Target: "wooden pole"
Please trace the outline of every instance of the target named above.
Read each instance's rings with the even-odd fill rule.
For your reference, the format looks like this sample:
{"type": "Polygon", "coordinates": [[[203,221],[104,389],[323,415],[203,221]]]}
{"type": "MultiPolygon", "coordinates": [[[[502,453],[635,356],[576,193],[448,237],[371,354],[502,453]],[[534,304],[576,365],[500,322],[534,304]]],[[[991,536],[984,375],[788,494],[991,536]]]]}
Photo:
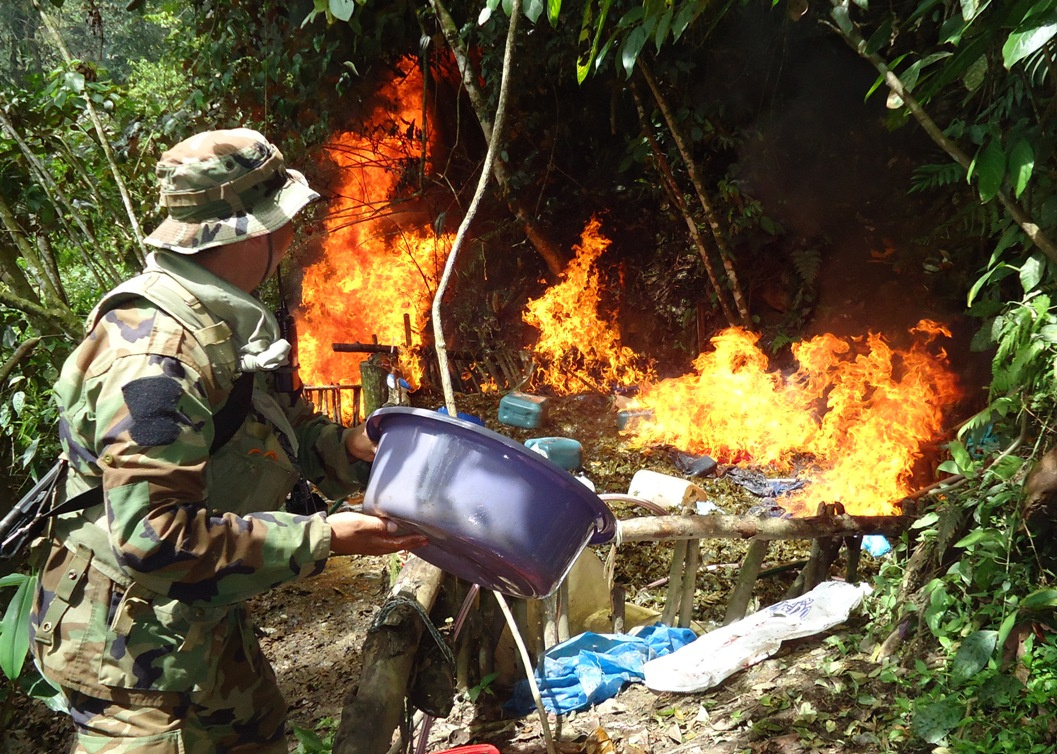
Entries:
{"type": "Polygon", "coordinates": [[[686,565],[684,569],[679,612],[678,626],[682,628],[688,628],[692,619],[694,604],[694,598],[696,590],[696,580],[700,558],[700,540],[694,540],[687,543],[686,565]]]}
{"type": "Polygon", "coordinates": [[[671,626],[675,625],[682,599],[682,577],[685,564],[688,545],[686,538],[677,541],[674,545],[669,575],[669,581],[665,604],[660,621],[663,625],[671,626]]]}
{"type": "Polygon", "coordinates": [[[788,539],[814,539],[820,536],[833,536],[844,537],[859,534],[877,534],[897,538],[916,520],[910,516],[857,516],[845,514],[793,518],[765,518],[727,515],[689,516],[647,516],[620,521],[622,542],[682,540],[711,538],[783,540],[788,539]]]}
{"type": "Polygon", "coordinates": [[[369,415],[385,403],[388,395],[388,389],[386,383],[387,372],[375,359],[369,358],[360,364],[362,397],[365,417],[369,415]]]}
{"type": "Polygon", "coordinates": [[[363,651],[363,665],[359,684],[352,689],[345,698],[333,749],[334,754],[383,754],[389,750],[393,734],[403,718],[405,698],[413,663],[424,627],[422,619],[417,610],[405,603],[408,599],[416,601],[426,613],[431,609],[439,590],[443,574],[438,568],[412,555],[403,569],[380,615],[385,616],[369,629],[363,651]]]}
{"type": "Polygon", "coordinates": [[[729,600],[724,620],[724,626],[744,617],[752,592],[754,585],[757,580],[765,557],[770,545],[769,539],[752,539],[749,544],[742,566],[729,600]]]}

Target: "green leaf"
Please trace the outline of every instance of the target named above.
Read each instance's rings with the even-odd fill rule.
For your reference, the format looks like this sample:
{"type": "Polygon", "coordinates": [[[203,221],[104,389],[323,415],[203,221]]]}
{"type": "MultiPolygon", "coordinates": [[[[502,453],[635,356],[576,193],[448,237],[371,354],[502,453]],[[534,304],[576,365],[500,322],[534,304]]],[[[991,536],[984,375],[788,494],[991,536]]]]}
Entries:
{"type": "Polygon", "coordinates": [[[561,0],[547,0],[547,4],[548,20],[552,27],[557,26],[561,8],[561,0]]]}
{"type": "Polygon", "coordinates": [[[994,463],[990,468],[990,472],[994,474],[1001,479],[1008,481],[1014,477],[1021,469],[1023,465],[1023,459],[1014,455],[1003,457],[994,463]]]}
{"type": "Polygon", "coordinates": [[[836,23],[841,32],[846,36],[851,36],[854,30],[854,27],[851,21],[848,9],[846,5],[835,5],[831,11],[831,16],[836,23]]]}
{"type": "Polygon", "coordinates": [[[351,18],[356,8],[356,4],[355,0],[329,0],[328,8],[331,14],[339,20],[346,22],[351,18]]]}
{"type": "Polygon", "coordinates": [[[543,0],[526,0],[523,5],[523,13],[528,20],[533,24],[535,24],[543,13],[545,9],[543,0]]]}
{"type": "Polygon", "coordinates": [[[1013,705],[1016,700],[1021,698],[1025,692],[1025,686],[1016,678],[1009,675],[995,675],[985,680],[978,690],[978,699],[987,707],[992,708],[1000,706],[1005,707],[1013,705]]]}
{"type": "Polygon", "coordinates": [[[937,470],[945,473],[956,474],[961,474],[961,471],[956,462],[948,460],[941,463],[937,466],[937,470]]]}
{"type": "Polygon", "coordinates": [[[1040,609],[1057,607],[1057,589],[1049,588],[1043,588],[1035,591],[1028,595],[1021,601],[1020,606],[1025,609],[1040,609]]]}
{"type": "Polygon", "coordinates": [[[19,684],[28,697],[40,700],[46,707],[54,712],[68,714],[69,710],[65,698],[60,689],[38,673],[27,673],[20,677],[19,684]]]}
{"type": "Polygon", "coordinates": [[[1046,268],[1046,262],[1039,251],[1029,257],[1021,266],[1019,275],[1022,288],[1025,294],[1029,294],[1035,290],[1042,278],[1046,268]]]}
{"type": "Polygon", "coordinates": [[[939,515],[935,512],[930,512],[920,517],[910,525],[912,529],[923,529],[935,525],[939,519],[939,515]]]}
{"type": "Polygon", "coordinates": [[[29,648],[29,620],[34,596],[36,579],[30,578],[21,583],[8,605],[0,625],[0,670],[11,680],[17,679],[21,673],[29,648]]]}
{"type": "Polygon", "coordinates": [[[63,86],[73,92],[80,94],[84,91],[85,85],[85,77],[83,74],[76,72],[68,72],[64,74],[63,81],[63,86]]]}
{"type": "Polygon", "coordinates": [[[965,22],[969,22],[975,17],[979,10],[979,0],[961,0],[961,8],[962,16],[965,22]]]}
{"type": "Polygon", "coordinates": [[[997,282],[1008,275],[1011,270],[1007,265],[999,264],[991,268],[974,283],[967,297],[967,306],[971,307],[976,298],[985,285],[991,282],[997,282]]]}
{"type": "Polygon", "coordinates": [[[1018,616],[1018,610],[1012,610],[1003,620],[998,631],[997,644],[1000,647],[1004,647],[1007,640],[1012,630],[1016,623],[1018,616]]]}
{"type": "Polygon", "coordinates": [[[1011,181],[1013,185],[1015,195],[1018,199],[1027,186],[1033,173],[1035,158],[1031,144],[1025,139],[1021,138],[1014,145],[1009,156],[1009,169],[1011,181]]]}
{"type": "Polygon", "coordinates": [[[948,445],[948,450],[959,470],[959,472],[969,476],[973,469],[973,461],[969,453],[964,444],[957,440],[953,440],[948,445]]]}
{"type": "Polygon", "coordinates": [[[988,61],[985,54],[981,54],[971,63],[967,66],[965,73],[962,77],[962,83],[969,92],[975,92],[984,83],[988,69],[988,61]]]}
{"type": "Polygon", "coordinates": [[[978,188],[982,203],[986,203],[993,199],[1000,189],[1005,175],[1005,154],[999,139],[992,139],[978,155],[975,161],[978,178],[978,188]]]}
{"type": "Polygon", "coordinates": [[[963,719],[964,711],[964,705],[952,699],[947,699],[924,705],[916,709],[912,719],[912,730],[926,742],[932,744],[937,743],[963,719]]]}
{"type": "Polygon", "coordinates": [[[955,543],[954,547],[962,549],[967,549],[981,542],[995,539],[996,533],[994,529],[976,529],[955,543]]]}
{"type": "Polygon", "coordinates": [[[659,53],[663,44],[666,40],[671,27],[673,15],[672,8],[669,7],[658,19],[657,26],[654,37],[654,44],[659,53]]]}
{"type": "Polygon", "coordinates": [[[1010,34],[1002,48],[1004,65],[1006,69],[1011,69],[1013,65],[1037,51],[1049,42],[1057,33],[1057,19],[1052,11],[1030,17],[1023,22],[1014,32],[1010,34]]]}
{"type": "Polygon", "coordinates": [[[965,683],[986,667],[996,647],[998,632],[993,630],[978,630],[971,634],[963,641],[951,663],[951,678],[958,685],[965,683]]]}
{"type": "Polygon", "coordinates": [[[621,63],[626,73],[626,75],[629,79],[633,72],[636,61],[646,41],[647,36],[645,28],[641,26],[636,26],[627,37],[621,47],[621,63]]]}
{"type": "Polygon", "coordinates": [[[685,31],[701,11],[703,5],[699,3],[688,2],[683,5],[675,19],[672,25],[673,40],[677,42],[685,31]]]}
{"type": "Polygon", "coordinates": [[[589,0],[584,5],[584,9],[578,41],[578,52],[576,74],[578,83],[582,84],[590,71],[595,60],[600,57],[599,45],[612,0],[600,0],[597,7],[598,16],[596,21],[594,14],[595,5],[589,0]]]}
{"type": "Polygon", "coordinates": [[[328,749],[319,735],[313,731],[295,724],[291,724],[292,731],[299,744],[299,750],[308,754],[320,754],[328,749]]]}
{"type": "Polygon", "coordinates": [[[20,586],[22,583],[30,578],[28,575],[20,573],[11,573],[0,578],[0,589],[16,586],[20,586]]]}

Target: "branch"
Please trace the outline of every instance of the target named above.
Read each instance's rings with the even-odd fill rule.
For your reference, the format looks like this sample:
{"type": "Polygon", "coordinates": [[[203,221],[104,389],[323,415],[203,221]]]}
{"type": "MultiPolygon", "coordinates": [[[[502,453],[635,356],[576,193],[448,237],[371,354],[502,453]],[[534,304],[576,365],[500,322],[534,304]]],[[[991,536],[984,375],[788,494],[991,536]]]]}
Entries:
{"type": "MultiPolygon", "coordinates": [[[[12,239],[16,247],[26,262],[37,283],[44,290],[45,298],[65,304],[66,298],[61,289],[56,286],[55,282],[48,273],[46,266],[40,259],[20,226],[13,212],[2,195],[0,195],[0,223],[12,239]]],[[[25,277],[17,266],[12,270],[5,270],[9,275],[25,277]]],[[[19,291],[16,284],[15,291],[20,295],[25,295],[25,291],[19,291]]],[[[36,291],[32,293],[36,298],[36,291]]]]}
{"type": "Polygon", "coordinates": [[[74,333],[79,331],[80,323],[79,318],[70,311],[58,311],[50,309],[0,288],[0,304],[23,312],[58,329],[59,331],[67,333],[74,333]]]}
{"type": "MultiPolygon", "coordinates": [[[[64,207],[75,223],[95,248],[99,248],[99,242],[80,217],[79,213],[60,186],[58,185],[28,146],[4,112],[4,108],[0,106],[0,125],[18,145],[31,168],[31,172],[36,176],[49,198],[55,206],[60,220],[67,228],[65,214],[60,210],[64,207]]],[[[77,245],[86,264],[101,288],[105,289],[117,282],[113,276],[109,282],[104,281],[92,257],[71,231],[71,241],[77,245]]]]}
{"type": "MultiPolygon", "coordinates": [[[[484,194],[497,159],[498,149],[505,122],[510,70],[512,66],[513,52],[518,19],[521,13],[521,0],[513,0],[506,41],[498,102],[496,112],[494,133],[499,137],[490,139],[484,163],[475,193],[459,227],[435,294],[432,306],[432,316],[436,348],[446,406],[449,416],[456,417],[457,413],[449,368],[441,314],[441,303],[453,270],[456,257],[465,240],[466,234],[484,194]]],[[[441,4],[440,0],[430,0],[435,6],[441,4]]]]}
{"type": "Polygon", "coordinates": [[[6,382],[7,378],[17,365],[32,352],[41,341],[41,337],[34,337],[25,341],[17,347],[12,355],[0,368],[0,385],[6,382]]]}
{"type": "Polygon", "coordinates": [[[620,538],[622,542],[657,541],[711,538],[776,540],[793,539],[813,539],[819,537],[841,537],[859,534],[881,534],[885,536],[898,536],[910,526],[914,519],[910,516],[856,516],[841,514],[795,518],[761,518],[750,516],[718,515],[698,516],[659,516],[628,519],[620,522],[620,538]]]}
{"type": "Polygon", "coordinates": [[[666,156],[657,142],[646,114],[637,86],[632,82],[630,87],[643,130],[650,145],[653,156],[669,197],[685,221],[692,240],[701,258],[710,282],[716,295],[718,303],[728,323],[732,326],[736,324],[735,316],[728,303],[698,225],[691,213],[676,180],[666,156]]]}
{"type": "MultiPolygon", "coordinates": [[[[128,190],[117,166],[115,157],[96,109],[86,89],[81,94],[100,142],[103,151],[118,189],[137,243],[137,249],[140,263],[144,261],[146,251],[143,244],[143,234],[134,210],[128,190]]],[[[71,66],[73,62],[72,58],[61,36],[37,0],[32,1],[67,66],[71,66]]]]}
{"type": "Polygon", "coordinates": [[[641,55],[637,61],[637,66],[651,91],[685,164],[690,179],[711,231],[731,288],[731,293],[743,325],[751,328],[751,317],[734,268],[724,229],[704,187],[686,140],[655,78],[641,55]]]}
{"type": "MultiPolygon", "coordinates": [[[[901,80],[878,54],[869,52],[867,43],[847,14],[847,8],[843,0],[833,0],[834,7],[832,14],[837,32],[856,53],[872,64],[883,77],[888,88],[901,99],[927,134],[958,164],[968,171],[972,160],[956,143],[949,139],[916,99],[906,88],[901,80]]],[[[1052,261],[1057,262],[1057,247],[1039,227],[1022,207],[1003,190],[999,190],[996,196],[1015,222],[1019,225],[1031,241],[1052,261]]]]}
{"type": "MultiPolygon", "coordinates": [[[[477,84],[476,75],[471,65],[469,56],[459,34],[457,25],[442,0],[429,0],[436,15],[446,41],[454,56],[470,101],[482,130],[486,143],[491,147],[493,132],[501,132],[498,122],[494,125],[489,117],[484,96],[477,84]]],[[[494,174],[501,191],[529,241],[544,260],[553,275],[558,275],[564,267],[563,255],[556,245],[539,230],[531,213],[509,189],[509,177],[505,162],[496,156],[488,170],[494,174]]],[[[496,122],[499,117],[497,105],[496,122]]]]}

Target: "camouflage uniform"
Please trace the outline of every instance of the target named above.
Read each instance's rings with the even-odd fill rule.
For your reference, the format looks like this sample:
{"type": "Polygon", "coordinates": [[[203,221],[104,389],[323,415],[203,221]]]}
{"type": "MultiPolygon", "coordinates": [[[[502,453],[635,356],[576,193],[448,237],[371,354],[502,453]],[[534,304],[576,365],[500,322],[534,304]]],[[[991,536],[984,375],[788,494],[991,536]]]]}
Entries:
{"type": "Polygon", "coordinates": [[[280,584],[319,573],[330,551],[330,529],[324,515],[302,516],[280,510],[300,474],[317,483],[331,498],[352,492],[366,481],[368,464],[350,462],[343,442],[346,429],[317,415],[298,397],[274,393],[267,369],[283,360],[275,319],[257,300],[178,254],[277,229],[316,195],[284,168],[281,155],[256,132],[241,130],[199,136],[164,155],[158,170],[171,215],[148,240],[166,250],[150,255],[147,272],[108,295],[89,319],[89,334],[65,364],[55,389],[61,412],[60,436],[70,465],[65,495],[102,484],[104,504],[60,517],[53,526],[34,613],[32,646],[41,671],[64,690],[78,734],[77,752],[286,752],[283,736],[286,707],[255,637],[242,601],[280,584]],[[225,404],[240,373],[255,371],[251,411],[232,438],[217,451],[211,451],[218,409],[225,404]]]}

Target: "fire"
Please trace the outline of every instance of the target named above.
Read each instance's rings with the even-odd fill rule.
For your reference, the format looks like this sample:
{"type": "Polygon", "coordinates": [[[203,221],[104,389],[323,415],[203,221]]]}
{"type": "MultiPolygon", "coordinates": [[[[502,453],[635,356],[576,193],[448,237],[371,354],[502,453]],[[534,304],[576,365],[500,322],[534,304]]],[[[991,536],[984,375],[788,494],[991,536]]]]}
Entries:
{"type": "Polygon", "coordinates": [[[594,264],[610,242],[600,235],[598,220],[592,220],[585,229],[576,257],[562,281],[530,304],[524,320],[542,330],[533,352],[544,363],[538,377],[560,394],[636,383],[641,390],[627,406],[638,416],[625,430],[630,444],[640,447],[665,443],[687,452],[708,454],[722,462],[766,468],[781,474],[797,473],[809,483],[779,503],[790,512],[812,514],[820,502],[841,502],[848,512],[863,515],[892,515],[898,501],[909,495],[914,468],[927,445],[941,433],[944,410],[960,398],[957,380],[948,367],[946,353],[935,345],[938,337],[951,335],[942,325],[924,319],[912,330],[913,344],[898,351],[879,333],[843,339],[826,333],[792,347],[799,367],[787,374],[771,368],[768,357],[758,346],[758,335],[736,327],[722,331],[711,340],[712,349],[696,357],[691,374],[659,381],[643,359],[621,344],[613,323],[599,314],[600,293],[594,264]]]}
{"type": "Polygon", "coordinates": [[[423,88],[420,68],[410,58],[399,65],[402,74],[381,92],[357,133],[341,133],[325,148],[328,157],[338,169],[339,183],[334,186],[324,224],[327,231],[320,258],[303,270],[300,308],[295,312],[299,336],[299,359],[304,382],[316,385],[360,383],[359,365],[368,355],[333,352],[333,342],[377,342],[401,347],[394,367],[415,389],[422,383],[423,367],[416,354],[421,348],[436,284],[454,236],[434,233],[427,217],[412,211],[396,212],[396,201],[421,166],[427,171],[436,140],[431,130],[423,131],[423,88]]]}
{"type": "Polygon", "coordinates": [[[621,343],[614,317],[606,317],[600,310],[600,291],[599,274],[594,263],[612,242],[600,234],[600,221],[594,217],[584,229],[579,245],[573,247],[578,253],[565,270],[561,281],[547,290],[540,298],[528,302],[523,321],[540,330],[541,334],[533,349],[540,363],[540,379],[560,394],[633,386],[653,378],[653,366],[621,343]]]}

